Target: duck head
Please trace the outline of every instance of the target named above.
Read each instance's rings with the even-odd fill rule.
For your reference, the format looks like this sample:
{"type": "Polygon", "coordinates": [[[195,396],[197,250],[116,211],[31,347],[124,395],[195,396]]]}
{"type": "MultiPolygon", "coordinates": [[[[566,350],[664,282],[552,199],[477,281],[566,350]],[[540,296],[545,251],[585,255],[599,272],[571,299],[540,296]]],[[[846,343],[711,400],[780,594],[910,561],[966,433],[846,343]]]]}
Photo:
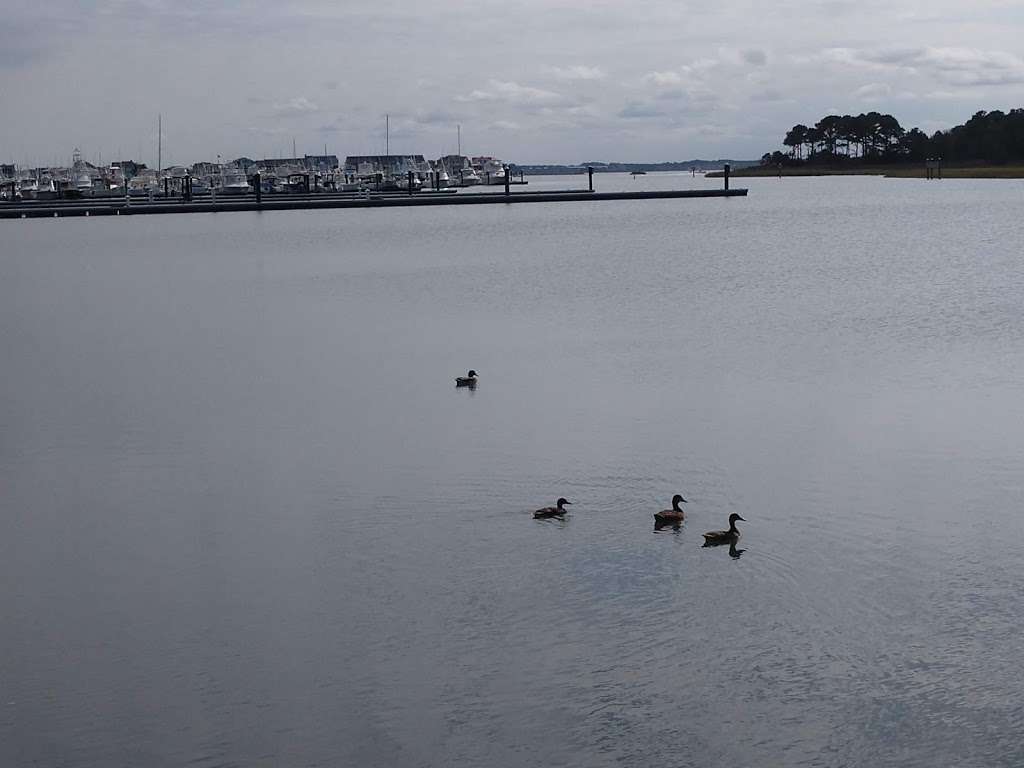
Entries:
{"type": "Polygon", "coordinates": [[[561,509],[565,505],[571,505],[573,504],[564,498],[560,497],[557,501],[557,508],[561,509]]]}
{"type": "Polygon", "coordinates": [[[477,374],[475,370],[469,370],[467,376],[469,378],[476,378],[477,374]]]}
{"type": "Polygon", "coordinates": [[[679,510],[678,503],[689,503],[679,494],[675,494],[672,499],[672,503],[673,509],[679,510]]]}

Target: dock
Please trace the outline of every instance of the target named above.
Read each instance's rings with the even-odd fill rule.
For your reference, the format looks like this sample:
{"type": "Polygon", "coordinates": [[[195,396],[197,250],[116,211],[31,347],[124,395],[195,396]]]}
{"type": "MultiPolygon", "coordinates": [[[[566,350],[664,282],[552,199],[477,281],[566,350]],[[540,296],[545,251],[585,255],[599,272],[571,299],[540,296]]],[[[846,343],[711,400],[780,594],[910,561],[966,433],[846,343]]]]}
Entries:
{"type": "Polygon", "coordinates": [[[0,203],[0,218],[49,218],[66,217],[255,211],[312,210],[470,205],[571,202],[576,201],[592,201],[680,199],[747,196],[747,189],[667,190],[616,192],[597,192],[584,189],[563,191],[453,194],[417,193],[413,194],[313,195],[272,197],[264,196],[259,201],[251,195],[239,198],[219,196],[215,199],[184,201],[166,200],[144,201],[115,198],[88,200],[0,203]]]}

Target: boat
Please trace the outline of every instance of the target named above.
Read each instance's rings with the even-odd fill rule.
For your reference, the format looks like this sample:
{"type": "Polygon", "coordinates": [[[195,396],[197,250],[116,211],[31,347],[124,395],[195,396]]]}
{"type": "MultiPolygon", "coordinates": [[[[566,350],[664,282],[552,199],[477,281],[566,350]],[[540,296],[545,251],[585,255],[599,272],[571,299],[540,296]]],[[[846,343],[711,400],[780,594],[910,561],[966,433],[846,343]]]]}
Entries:
{"type": "Polygon", "coordinates": [[[246,194],[252,190],[245,173],[235,169],[224,169],[221,174],[221,192],[225,194],[246,194]]]}
{"type": "Polygon", "coordinates": [[[58,198],[58,191],[53,179],[46,176],[38,182],[36,196],[36,200],[52,200],[58,198]]]}
{"type": "Polygon", "coordinates": [[[32,200],[36,199],[39,186],[36,178],[23,178],[17,183],[18,195],[23,200],[32,200]]]}
{"type": "Polygon", "coordinates": [[[473,168],[477,173],[481,183],[492,185],[504,185],[505,181],[506,167],[502,162],[493,157],[487,156],[473,157],[473,168]]]}

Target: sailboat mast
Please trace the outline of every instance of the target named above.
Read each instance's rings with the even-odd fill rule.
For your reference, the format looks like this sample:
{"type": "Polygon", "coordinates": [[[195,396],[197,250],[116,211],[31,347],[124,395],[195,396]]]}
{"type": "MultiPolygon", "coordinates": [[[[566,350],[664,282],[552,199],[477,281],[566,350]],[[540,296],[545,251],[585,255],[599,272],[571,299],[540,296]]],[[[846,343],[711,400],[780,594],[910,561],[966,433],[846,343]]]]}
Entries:
{"type": "Polygon", "coordinates": [[[386,148],[385,155],[390,155],[389,148],[389,116],[390,115],[386,114],[386,148]]]}
{"type": "Polygon", "coordinates": [[[459,123],[457,126],[457,153],[461,158],[461,126],[459,123]]]}
{"type": "Polygon", "coordinates": [[[162,114],[158,113],[158,175],[162,170],[162,114]]]}

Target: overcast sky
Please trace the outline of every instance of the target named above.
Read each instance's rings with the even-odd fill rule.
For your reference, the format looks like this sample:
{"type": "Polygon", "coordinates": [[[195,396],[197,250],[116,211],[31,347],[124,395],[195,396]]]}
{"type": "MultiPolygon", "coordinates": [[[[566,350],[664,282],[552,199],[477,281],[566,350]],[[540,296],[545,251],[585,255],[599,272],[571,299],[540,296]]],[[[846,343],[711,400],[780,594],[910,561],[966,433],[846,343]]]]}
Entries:
{"type": "Polygon", "coordinates": [[[930,131],[961,122],[975,111],[1024,106],[1024,4],[1019,0],[648,0],[337,0],[3,0],[0,24],[0,160],[38,163],[64,161],[78,145],[90,160],[132,156],[155,165],[157,112],[164,114],[164,165],[205,159],[291,155],[293,138],[300,153],[370,154],[384,151],[384,114],[391,114],[391,152],[437,155],[456,151],[456,125],[461,123],[464,154],[492,154],[513,162],[653,161],[694,158],[753,158],[780,146],[781,136],[796,122],[812,123],[827,112],[888,111],[903,123],[930,131]]]}

